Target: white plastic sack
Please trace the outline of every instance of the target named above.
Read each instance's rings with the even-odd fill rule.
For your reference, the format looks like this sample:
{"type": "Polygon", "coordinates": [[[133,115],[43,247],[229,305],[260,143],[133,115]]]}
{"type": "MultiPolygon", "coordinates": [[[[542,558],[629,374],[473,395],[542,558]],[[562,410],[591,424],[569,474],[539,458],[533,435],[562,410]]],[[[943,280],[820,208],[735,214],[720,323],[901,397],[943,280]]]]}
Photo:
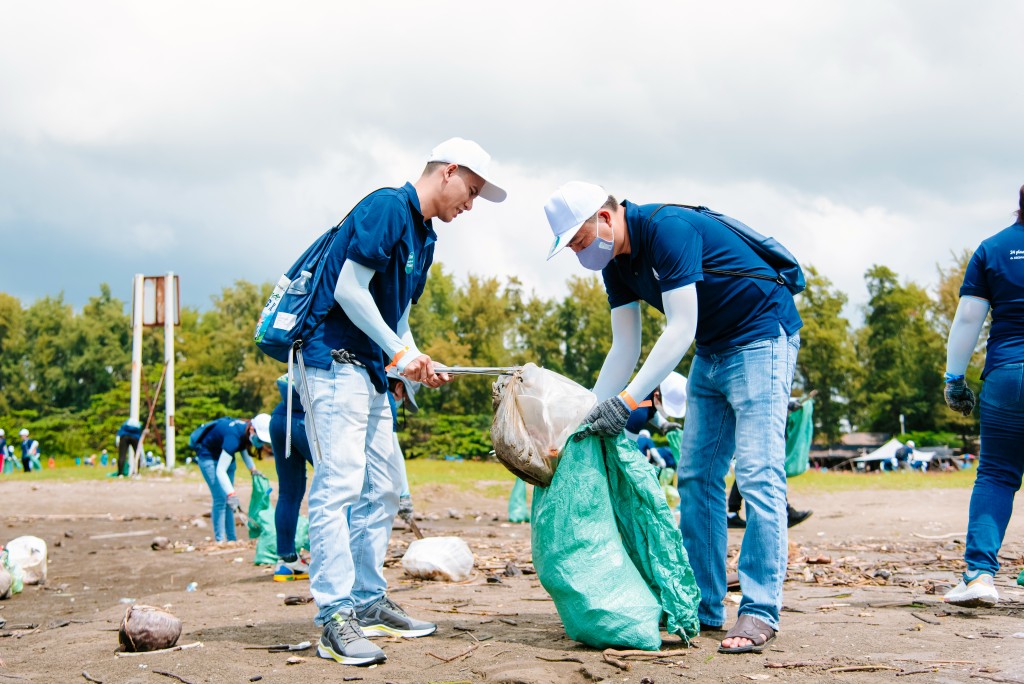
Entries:
{"type": "Polygon", "coordinates": [[[6,546],[11,562],[21,570],[24,584],[31,585],[45,583],[47,572],[47,545],[42,539],[32,536],[22,536],[10,541],[6,546]]]}
{"type": "Polygon", "coordinates": [[[457,537],[428,537],[411,542],[401,561],[404,570],[410,576],[424,579],[443,580],[458,582],[471,578],[474,561],[473,554],[465,541],[457,537]]]}
{"type": "Polygon", "coordinates": [[[549,486],[557,464],[557,460],[566,441],[597,402],[595,395],[584,387],[563,376],[528,363],[511,376],[503,376],[493,384],[492,395],[495,413],[491,434],[496,456],[511,471],[526,482],[539,486],[549,486]]]}

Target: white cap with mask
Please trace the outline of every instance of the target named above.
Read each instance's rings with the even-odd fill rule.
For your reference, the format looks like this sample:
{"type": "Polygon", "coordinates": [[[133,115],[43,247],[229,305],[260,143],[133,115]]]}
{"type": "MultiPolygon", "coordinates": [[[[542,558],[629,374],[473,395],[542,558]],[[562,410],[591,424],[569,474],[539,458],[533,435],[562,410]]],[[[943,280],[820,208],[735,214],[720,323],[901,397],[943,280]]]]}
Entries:
{"type": "Polygon", "coordinates": [[[559,188],[549,197],[544,209],[551,229],[554,235],[554,240],[547,256],[549,260],[556,254],[567,246],[585,222],[597,212],[609,198],[608,194],[601,186],[581,181],[570,181],[559,188]]]}

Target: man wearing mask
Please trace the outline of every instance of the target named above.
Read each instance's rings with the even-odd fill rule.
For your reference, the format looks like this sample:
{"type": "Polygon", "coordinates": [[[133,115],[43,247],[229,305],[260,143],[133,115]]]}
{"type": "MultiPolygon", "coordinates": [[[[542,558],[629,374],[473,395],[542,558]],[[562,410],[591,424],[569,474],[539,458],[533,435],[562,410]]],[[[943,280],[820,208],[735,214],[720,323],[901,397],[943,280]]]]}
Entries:
{"type": "Polygon", "coordinates": [[[385,653],[365,637],[370,636],[424,637],[436,631],[436,624],[412,618],[387,596],[383,567],[394,517],[399,507],[401,473],[394,456],[393,421],[385,369],[394,368],[404,377],[435,389],[451,379],[449,375],[435,370],[432,359],[418,350],[408,326],[410,305],[421,296],[432,261],[436,237],[432,221],[436,217],[446,224],[472,208],[477,197],[500,203],[507,195],[488,176],[490,155],[474,142],[453,137],[434,148],[417,182],[372,192],[351,211],[326,257],[324,271],[339,274],[334,291],[337,305],[302,345],[306,374],[297,381],[307,414],[306,427],[315,462],[309,501],[311,555],[310,590],[319,610],[315,622],[323,627],[317,654],[344,664],[366,666],[386,661],[385,653]]]}
{"type": "Polygon", "coordinates": [[[555,238],[548,259],[567,246],[586,268],[602,273],[611,308],[612,344],[594,388],[599,403],[586,419],[588,433],[612,437],[624,429],[631,411],[677,366],[694,339],[697,351],[687,378],[687,410],[679,475],[679,493],[688,508],[681,521],[681,532],[702,596],[698,613],[704,630],[720,630],[725,621],[727,527],[724,480],[734,455],[737,475],[748,502],[748,529],[744,536],[739,568],[743,596],[737,621],[725,636],[719,650],[724,653],[760,652],[777,635],[787,561],[785,447],[787,407],[802,325],[790,292],[776,281],[779,275],[727,226],[701,211],[669,205],[620,203],[598,185],[573,181],[556,190],[544,207],[555,238]],[[641,352],[640,299],[666,314],[666,327],[636,375],[630,379],[641,352]]]}

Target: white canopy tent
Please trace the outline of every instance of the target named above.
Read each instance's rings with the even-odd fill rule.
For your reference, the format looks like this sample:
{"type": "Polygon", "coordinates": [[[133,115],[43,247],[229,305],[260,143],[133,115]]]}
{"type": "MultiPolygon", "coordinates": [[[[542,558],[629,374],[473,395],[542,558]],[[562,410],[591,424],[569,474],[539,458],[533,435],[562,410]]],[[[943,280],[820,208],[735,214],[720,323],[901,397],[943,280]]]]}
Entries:
{"type": "MultiPolygon", "coordinates": [[[[890,461],[894,458],[896,451],[904,445],[897,438],[893,438],[875,450],[862,456],[853,459],[853,463],[866,463],[873,462],[890,461]]],[[[917,462],[925,462],[930,463],[936,452],[919,450],[915,448],[910,461],[917,462]]]]}

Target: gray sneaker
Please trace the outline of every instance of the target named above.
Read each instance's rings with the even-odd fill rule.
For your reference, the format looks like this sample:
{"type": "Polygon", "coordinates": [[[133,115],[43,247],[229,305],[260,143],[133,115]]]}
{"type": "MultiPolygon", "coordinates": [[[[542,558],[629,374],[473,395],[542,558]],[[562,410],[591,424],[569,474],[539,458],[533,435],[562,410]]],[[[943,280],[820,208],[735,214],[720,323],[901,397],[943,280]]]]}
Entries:
{"type": "Polygon", "coordinates": [[[371,605],[356,613],[359,625],[366,636],[395,636],[407,638],[423,637],[434,633],[437,628],[436,624],[412,618],[398,605],[385,595],[371,605]]]}
{"type": "Polygon", "coordinates": [[[367,666],[385,662],[387,658],[384,652],[369,641],[361,629],[355,616],[351,614],[343,614],[339,612],[334,614],[328,623],[324,625],[317,651],[321,658],[332,659],[344,665],[367,666]]]}

